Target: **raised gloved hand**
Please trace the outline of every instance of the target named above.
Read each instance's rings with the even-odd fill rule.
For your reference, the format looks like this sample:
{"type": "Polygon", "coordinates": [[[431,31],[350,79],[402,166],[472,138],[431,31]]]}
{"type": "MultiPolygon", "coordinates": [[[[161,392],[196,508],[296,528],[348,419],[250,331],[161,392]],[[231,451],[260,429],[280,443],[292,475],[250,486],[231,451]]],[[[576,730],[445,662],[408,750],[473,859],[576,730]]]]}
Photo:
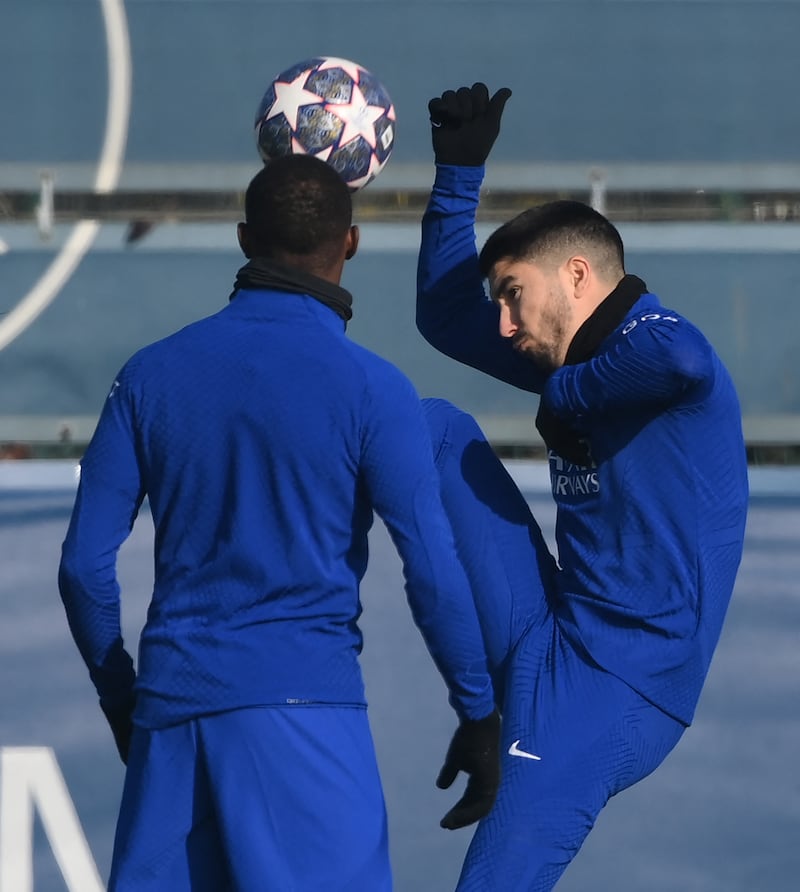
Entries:
{"type": "Polygon", "coordinates": [[[469,777],[464,795],[447,813],[441,821],[440,826],[446,829],[456,829],[468,826],[488,814],[494,804],[500,780],[500,758],[499,753],[500,719],[498,711],[494,710],[488,717],[478,720],[463,720],[455,732],[448,749],[444,763],[435,785],[441,789],[449,789],[460,771],[467,773],[469,777]]]}
{"type": "Polygon", "coordinates": [[[432,98],[428,105],[432,129],[432,140],[436,163],[460,166],[483,166],[499,133],[501,116],[506,103],[511,94],[511,89],[501,88],[490,99],[487,85],[476,82],[472,87],[461,87],[456,91],[448,90],[439,97],[432,98]]]}
{"type": "Polygon", "coordinates": [[[123,764],[127,764],[133,726],[132,716],[135,704],[135,699],[132,695],[124,704],[116,705],[112,707],[101,703],[101,708],[111,728],[118,751],[123,764]]]}

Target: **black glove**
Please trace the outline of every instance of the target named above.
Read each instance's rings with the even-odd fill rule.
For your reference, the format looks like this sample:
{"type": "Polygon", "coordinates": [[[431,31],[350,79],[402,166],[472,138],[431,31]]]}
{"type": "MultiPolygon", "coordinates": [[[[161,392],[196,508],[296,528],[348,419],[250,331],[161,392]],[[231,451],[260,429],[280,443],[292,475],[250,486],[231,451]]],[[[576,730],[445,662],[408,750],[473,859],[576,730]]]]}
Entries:
{"type": "Polygon", "coordinates": [[[496,708],[488,717],[478,720],[463,720],[455,732],[448,749],[444,764],[435,783],[441,789],[447,789],[451,786],[459,771],[464,771],[469,777],[464,795],[439,823],[443,829],[458,829],[473,823],[488,814],[494,803],[500,780],[500,760],[499,753],[500,717],[496,708]]]}
{"type": "Polygon", "coordinates": [[[131,697],[124,705],[110,707],[105,705],[101,702],[101,708],[111,728],[117,748],[123,764],[127,765],[128,756],[133,728],[132,716],[136,698],[131,697]]]}
{"type": "Polygon", "coordinates": [[[511,89],[501,87],[490,100],[487,85],[476,82],[472,87],[461,87],[456,91],[448,90],[439,97],[431,99],[428,105],[432,127],[432,140],[436,163],[460,166],[483,166],[499,133],[501,116],[506,102],[511,95],[511,89]]]}

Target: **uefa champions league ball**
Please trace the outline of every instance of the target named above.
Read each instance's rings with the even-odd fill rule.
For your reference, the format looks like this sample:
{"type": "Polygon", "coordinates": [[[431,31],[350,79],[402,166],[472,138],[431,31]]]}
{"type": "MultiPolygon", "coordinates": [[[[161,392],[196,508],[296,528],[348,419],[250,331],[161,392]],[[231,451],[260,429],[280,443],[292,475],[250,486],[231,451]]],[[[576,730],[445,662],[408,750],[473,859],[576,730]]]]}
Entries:
{"type": "Polygon", "coordinates": [[[324,160],[335,168],[353,192],[372,182],[384,166],[392,151],[395,134],[395,110],[387,91],[376,77],[357,63],[336,57],[316,57],[291,66],[273,79],[263,97],[256,116],[255,131],[259,153],[265,162],[289,154],[309,154],[324,160]]]}

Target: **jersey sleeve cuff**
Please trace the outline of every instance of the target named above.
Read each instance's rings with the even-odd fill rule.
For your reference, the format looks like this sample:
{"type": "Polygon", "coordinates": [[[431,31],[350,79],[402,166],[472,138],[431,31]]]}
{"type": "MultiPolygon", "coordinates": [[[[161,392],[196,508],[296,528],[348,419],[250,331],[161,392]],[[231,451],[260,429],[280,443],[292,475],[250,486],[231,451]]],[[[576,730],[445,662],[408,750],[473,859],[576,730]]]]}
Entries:
{"type": "Polygon", "coordinates": [[[434,185],[434,190],[452,198],[473,198],[477,200],[485,175],[485,166],[472,167],[437,164],[434,185]]]}

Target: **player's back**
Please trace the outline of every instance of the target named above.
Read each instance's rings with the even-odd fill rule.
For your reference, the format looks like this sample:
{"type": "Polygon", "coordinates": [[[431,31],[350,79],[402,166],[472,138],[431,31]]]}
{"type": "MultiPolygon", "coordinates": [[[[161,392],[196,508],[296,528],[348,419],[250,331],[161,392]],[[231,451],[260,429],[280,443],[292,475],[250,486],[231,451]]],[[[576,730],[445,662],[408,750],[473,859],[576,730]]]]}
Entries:
{"type": "MultiPolygon", "coordinates": [[[[129,365],[134,387],[140,461],[155,523],[155,589],[140,647],[139,687],[142,703],[137,718],[146,725],[222,708],[268,702],[364,701],[356,657],[360,648],[358,586],[367,562],[367,533],[373,516],[358,479],[367,377],[390,372],[390,367],[346,339],[341,318],[313,298],[281,292],[240,291],[227,308],[138,353],[129,365]]],[[[387,375],[385,397],[391,399],[392,374],[387,375]]]]}

